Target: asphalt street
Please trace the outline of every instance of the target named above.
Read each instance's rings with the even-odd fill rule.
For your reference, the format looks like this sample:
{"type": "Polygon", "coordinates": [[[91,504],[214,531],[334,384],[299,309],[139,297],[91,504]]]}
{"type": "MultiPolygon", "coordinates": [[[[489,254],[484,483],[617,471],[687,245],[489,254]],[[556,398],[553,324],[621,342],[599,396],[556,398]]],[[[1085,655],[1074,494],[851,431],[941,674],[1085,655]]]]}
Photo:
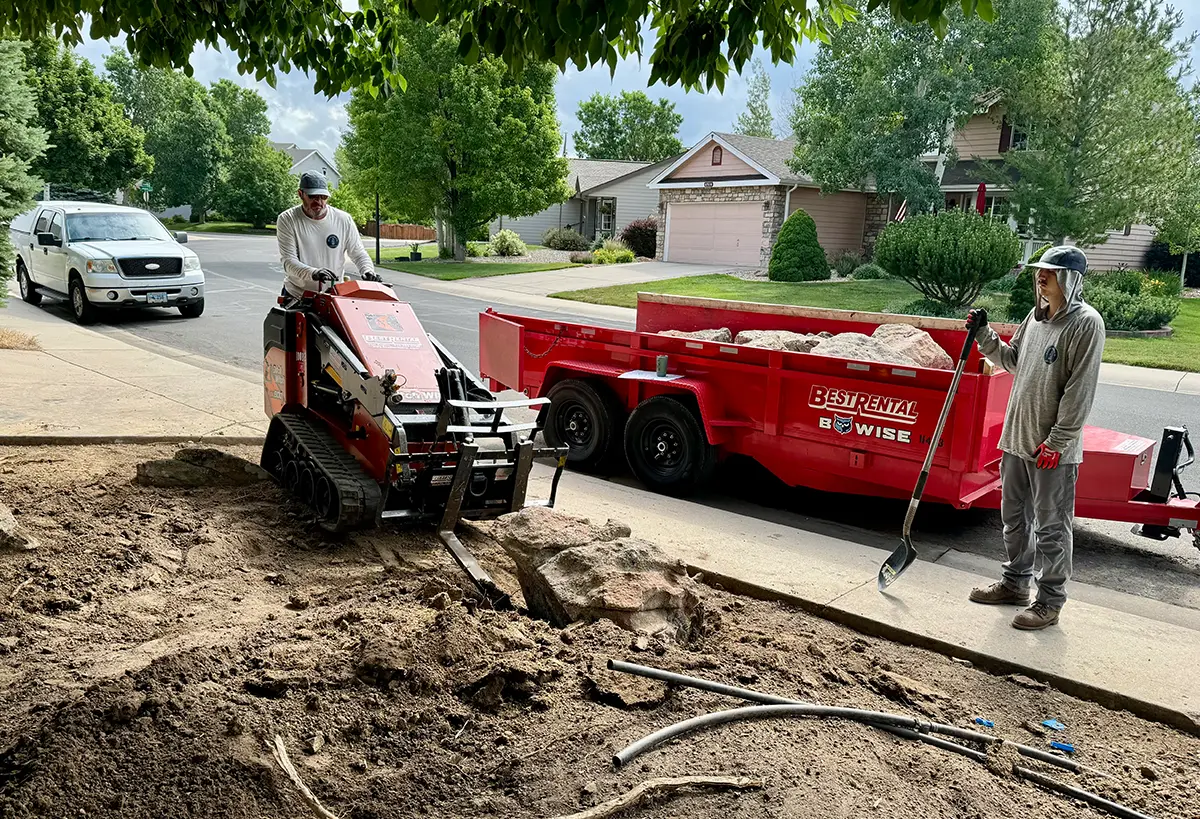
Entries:
{"type": "MultiPolygon", "coordinates": [[[[207,275],[206,312],[198,319],[183,319],[176,310],[155,309],[108,315],[97,329],[116,328],[151,342],[198,354],[255,372],[261,368],[262,318],[276,302],[283,278],[274,238],[193,234],[189,246],[199,254],[207,275]]],[[[700,499],[706,504],[756,516],[787,520],[800,528],[818,530],[892,549],[904,505],[863,498],[837,497],[779,486],[754,466],[734,463],[723,467],[714,490],[700,499]]],[[[1200,552],[1189,541],[1171,540],[1160,544],[1130,535],[1128,525],[1088,521],[1077,527],[1076,578],[1084,582],[1200,610],[1200,552]]],[[[1200,397],[1101,384],[1089,423],[1159,440],[1163,426],[1184,424],[1200,428],[1200,397]]],[[[924,546],[924,559],[994,565],[1001,558],[999,515],[989,512],[958,513],[930,507],[918,520],[918,542],[924,546]]],[[[412,304],[427,331],[439,338],[467,367],[478,369],[477,315],[489,306],[487,302],[397,285],[397,293],[412,304]]],[[[592,318],[509,307],[508,311],[595,324],[592,318]]],[[[41,309],[71,321],[67,304],[47,299],[41,309]]],[[[1200,465],[1185,484],[1200,490],[1200,465]]],[[[9,310],[37,310],[13,298],[9,310]]]]}

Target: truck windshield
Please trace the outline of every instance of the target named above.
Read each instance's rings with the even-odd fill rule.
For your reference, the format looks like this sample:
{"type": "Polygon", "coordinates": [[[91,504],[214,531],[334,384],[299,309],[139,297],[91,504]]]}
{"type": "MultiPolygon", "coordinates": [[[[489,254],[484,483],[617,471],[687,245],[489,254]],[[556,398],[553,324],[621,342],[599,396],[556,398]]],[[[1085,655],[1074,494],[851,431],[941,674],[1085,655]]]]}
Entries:
{"type": "Polygon", "coordinates": [[[68,215],[66,223],[69,241],[91,241],[114,240],[118,241],[139,240],[173,240],[173,238],[157,219],[148,213],[105,212],[107,213],[74,214],[68,215]]]}

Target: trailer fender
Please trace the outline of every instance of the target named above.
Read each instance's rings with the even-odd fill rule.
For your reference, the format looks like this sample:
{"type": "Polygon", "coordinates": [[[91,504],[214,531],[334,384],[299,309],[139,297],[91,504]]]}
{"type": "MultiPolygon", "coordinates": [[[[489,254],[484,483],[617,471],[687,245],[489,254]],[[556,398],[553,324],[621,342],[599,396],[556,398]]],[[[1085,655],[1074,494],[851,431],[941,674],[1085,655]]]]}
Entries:
{"type": "Polygon", "coordinates": [[[642,398],[660,394],[674,394],[690,396],[694,402],[698,416],[710,444],[719,445],[725,441],[729,425],[720,424],[719,419],[723,418],[723,404],[716,390],[706,382],[683,377],[666,379],[659,379],[652,373],[591,362],[560,360],[549,365],[546,370],[545,379],[538,391],[539,395],[545,395],[553,385],[565,379],[587,376],[604,379],[631,412],[640,399],[630,397],[639,391],[624,389],[620,382],[642,381],[654,385],[651,391],[641,390],[642,398]]]}

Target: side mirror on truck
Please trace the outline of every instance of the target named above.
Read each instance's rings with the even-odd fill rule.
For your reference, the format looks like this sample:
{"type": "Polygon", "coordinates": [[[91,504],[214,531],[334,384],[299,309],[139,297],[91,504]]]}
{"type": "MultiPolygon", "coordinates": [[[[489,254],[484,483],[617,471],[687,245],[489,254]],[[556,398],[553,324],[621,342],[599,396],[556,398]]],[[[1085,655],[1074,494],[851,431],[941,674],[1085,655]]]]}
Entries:
{"type": "Polygon", "coordinates": [[[177,243],[184,244],[188,243],[188,233],[181,231],[179,232],[175,232],[174,236],[177,243]]]}
{"type": "Polygon", "coordinates": [[[42,247],[53,246],[58,247],[62,247],[62,241],[54,236],[52,233],[37,233],[37,244],[42,247]]]}

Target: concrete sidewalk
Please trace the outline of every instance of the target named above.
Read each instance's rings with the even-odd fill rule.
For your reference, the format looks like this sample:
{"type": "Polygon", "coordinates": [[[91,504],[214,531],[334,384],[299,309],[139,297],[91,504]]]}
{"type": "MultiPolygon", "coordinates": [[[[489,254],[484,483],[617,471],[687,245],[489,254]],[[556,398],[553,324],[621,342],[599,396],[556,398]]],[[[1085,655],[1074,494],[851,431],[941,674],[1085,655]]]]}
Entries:
{"type": "Polygon", "coordinates": [[[0,437],[35,436],[59,437],[152,435],[167,438],[243,438],[263,436],[266,430],[261,381],[256,374],[186,353],[168,356],[132,345],[116,337],[122,333],[101,333],[46,314],[26,319],[6,312],[0,314],[0,326],[36,336],[42,351],[0,350],[0,437]]]}

